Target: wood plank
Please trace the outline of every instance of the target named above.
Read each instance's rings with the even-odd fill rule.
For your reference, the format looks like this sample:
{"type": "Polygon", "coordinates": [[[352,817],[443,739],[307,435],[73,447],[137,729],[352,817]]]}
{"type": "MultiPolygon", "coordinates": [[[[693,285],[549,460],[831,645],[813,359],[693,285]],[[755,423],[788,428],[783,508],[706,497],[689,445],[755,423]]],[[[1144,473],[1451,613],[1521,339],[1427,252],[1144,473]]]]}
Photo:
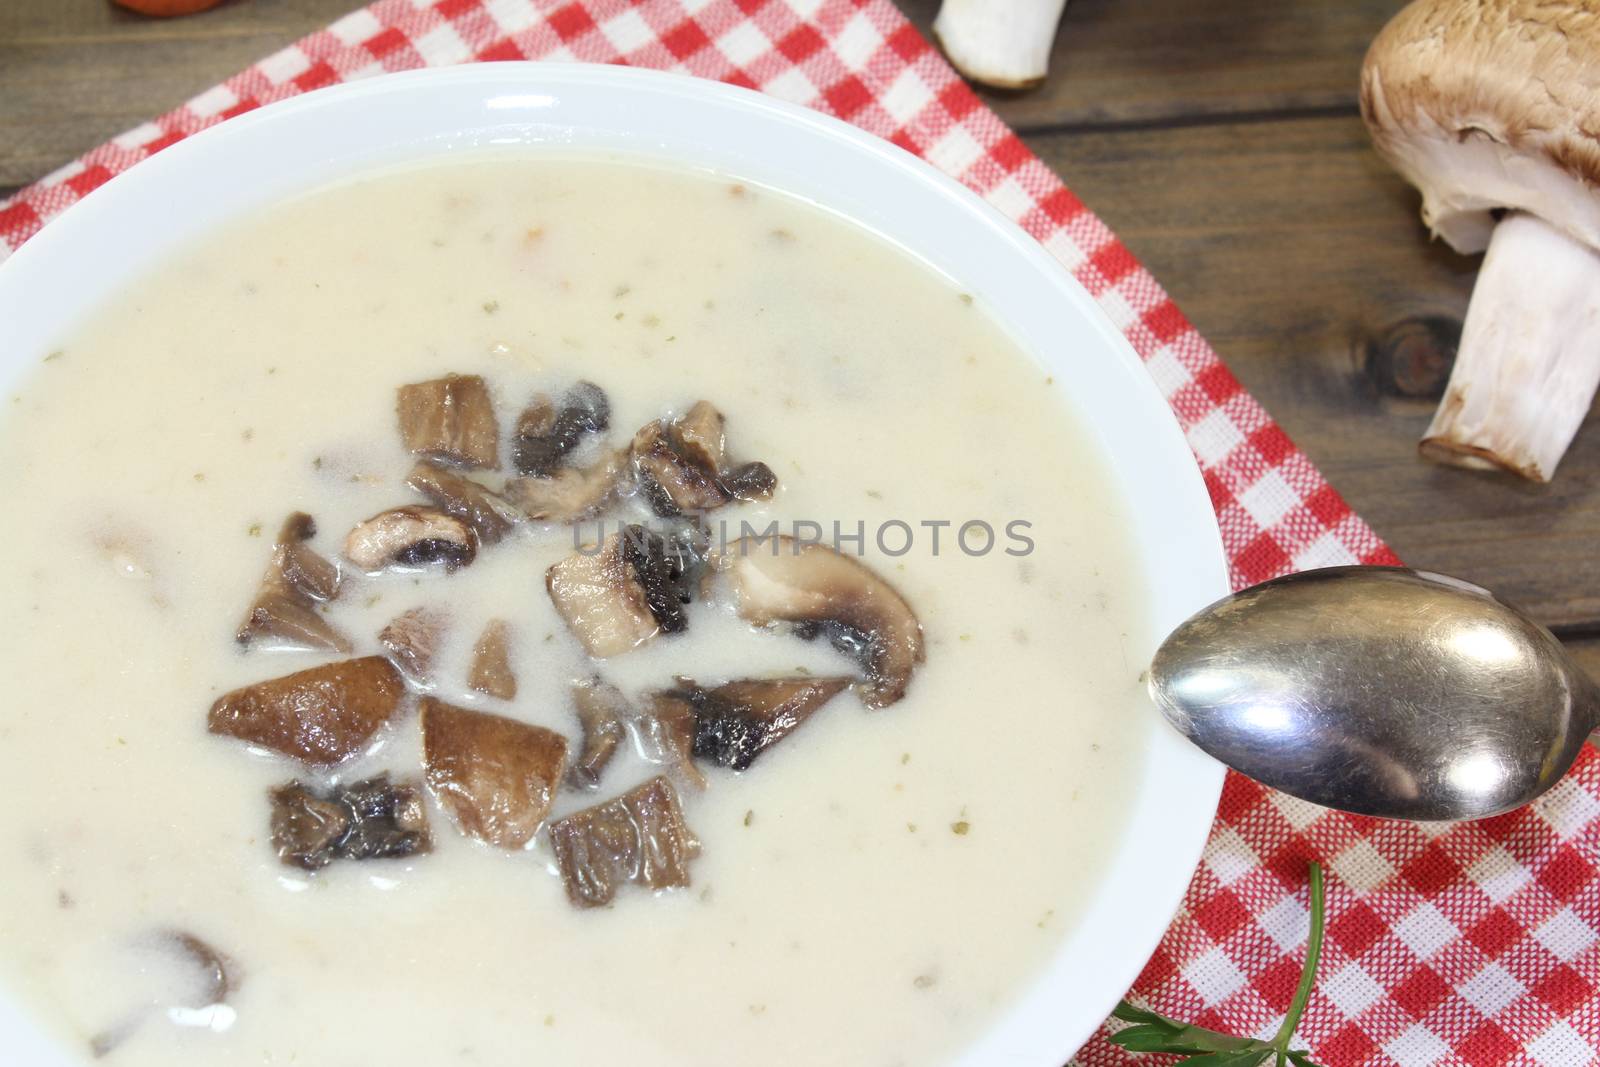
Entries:
{"type": "MultiPolygon", "coordinates": [[[[1352,111],[1358,65],[1370,37],[1398,5],[1397,0],[1286,0],[1264,5],[1251,0],[1072,0],[1058,41],[1051,82],[1025,94],[988,94],[1005,119],[1025,130],[1119,123],[1148,123],[1283,111],[1352,111]]],[[[8,0],[0,5],[0,144],[0,185],[29,182],[107,138],[159,113],[353,8],[353,0],[234,0],[209,13],[175,20],[146,20],[98,0],[8,0]]],[[[926,31],[937,8],[937,0],[899,0],[909,15],[926,31]]]]}
{"type": "Polygon", "coordinates": [[[1082,198],[1101,215],[1162,282],[1237,374],[1353,504],[1409,563],[1460,575],[1494,589],[1553,626],[1600,629],[1600,428],[1592,416],[1551,486],[1432,465],[1418,458],[1414,446],[1429,419],[1437,391],[1477,264],[1429,241],[1417,218],[1417,197],[1372,154],[1358,118],[1035,137],[1033,143],[1082,198]],[[1385,345],[1398,324],[1412,330],[1409,340],[1385,345]]]}
{"type": "Polygon", "coordinates": [[[355,7],[355,0],[235,0],[207,13],[176,19],[148,19],[115,7],[105,0],[0,0],[0,171],[0,185],[19,185],[32,181],[117,134],[159,114],[355,7]]]}
{"type": "MultiPolygon", "coordinates": [[[[1204,117],[1257,115],[1270,112],[1355,112],[1358,70],[1368,44],[1381,26],[1403,5],[1402,0],[1203,0],[1070,0],[1054,48],[1049,82],[1027,93],[984,92],[985,98],[1008,122],[1023,131],[1108,124],[1147,124],[1204,117]]],[[[924,33],[930,28],[940,0],[896,0],[924,33]]]]}

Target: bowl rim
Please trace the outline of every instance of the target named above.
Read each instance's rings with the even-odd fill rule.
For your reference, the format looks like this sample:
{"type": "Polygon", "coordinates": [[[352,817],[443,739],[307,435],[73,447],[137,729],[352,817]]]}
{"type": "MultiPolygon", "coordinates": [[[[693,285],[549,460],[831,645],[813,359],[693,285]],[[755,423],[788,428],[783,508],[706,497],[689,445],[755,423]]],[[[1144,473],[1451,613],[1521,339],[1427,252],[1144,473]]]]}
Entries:
{"type": "MultiPolygon", "coordinates": [[[[605,152],[652,157],[772,185],[876,232],[972,291],[1037,361],[1089,374],[1106,395],[1074,404],[1102,445],[1135,523],[1136,559],[1150,575],[1151,629],[1163,634],[1192,612],[1230,591],[1227,559],[1200,469],[1166,400],[1130,343],[1089,293],[1045,247],[976,193],[912,153],[838,119],[755,91],[695,77],[621,66],[513,61],[416,70],[345,83],[279,101],[194,134],[107,181],[0,262],[0,318],[17,336],[11,361],[0,355],[0,381],[13,380],[33,364],[21,355],[51,344],[128,277],[219,222],[294,193],[386,165],[511,146],[586,146],[603,134],[605,152]],[[1039,318],[1097,348],[1092,362],[1074,362],[1018,324],[1039,318]],[[816,189],[842,180],[809,174],[805,148],[866,182],[859,194],[841,186],[834,196],[817,196],[816,189]],[[962,278],[962,240],[972,241],[979,265],[962,278]],[[940,223],[924,232],[907,228],[908,210],[940,223]],[[1048,311],[1021,302],[1024,296],[1055,301],[1048,311]],[[890,203],[886,188],[917,207],[890,203]],[[208,189],[220,174],[238,181],[208,189]]],[[[1165,935],[1209,839],[1225,771],[1158,722],[1149,732],[1144,777],[1107,870],[1045,966],[957,1059],[953,1067],[1057,1067],[1093,1034],[1165,935]],[[1132,863],[1132,830],[1160,830],[1159,862],[1132,863]]],[[[17,1043],[41,1065],[58,1062],[13,997],[0,995],[0,1042],[17,1043]]]]}

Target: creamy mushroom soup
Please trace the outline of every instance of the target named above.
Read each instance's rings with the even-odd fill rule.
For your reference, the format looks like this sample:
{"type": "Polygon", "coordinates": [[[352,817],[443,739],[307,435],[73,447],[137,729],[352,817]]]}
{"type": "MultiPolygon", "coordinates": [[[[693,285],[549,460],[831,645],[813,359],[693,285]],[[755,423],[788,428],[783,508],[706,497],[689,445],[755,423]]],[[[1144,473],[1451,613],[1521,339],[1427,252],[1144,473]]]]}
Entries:
{"type": "Polygon", "coordinates": [[[939,1064],[998,1019],[1072,927],[1139,778],[1149,715],[1138,680],[1153,644],[1125,513],[1091,438],[1072,423],[1069,381],[1050,379],[965,293],[873,234],[776,192],[636,162],[506,155],[373,175],[279,205],[198,243],[142,278],[33,369],[4,406],[0,479],[10,516],[0,753],[9,811],[0,828],[2,984],[80,1056],[119,1065],[939,1064]]]}

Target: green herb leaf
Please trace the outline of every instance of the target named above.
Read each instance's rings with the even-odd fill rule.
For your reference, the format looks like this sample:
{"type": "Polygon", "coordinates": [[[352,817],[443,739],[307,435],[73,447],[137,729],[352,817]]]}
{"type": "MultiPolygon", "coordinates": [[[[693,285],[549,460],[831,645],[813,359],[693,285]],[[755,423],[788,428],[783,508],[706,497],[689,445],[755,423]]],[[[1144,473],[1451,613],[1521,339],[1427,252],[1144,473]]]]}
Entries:
{"type": "Polygon", "coordinates": [[[1275,1056],[1277,1051],[1274,1047],[1257,1042],[1260,1047],[1248,1051],[1232,1052],[1213,1052],[1192,1057],[1182,1062],[1192,1066],[1205,1064],[1205,1067],[1257,1067],[1271,1057],[1275,1056]]]}
{"type": "Polygon", "coordinates": [[[1283,1067],[1286,1061],[1298,1067],[1318,1067],[1304,1050],[1289,1050],[1289,1045],[1310,998],[1324,935],[1324,894],[1323,873],[1318,863],[1309,864],[1310,900],[1310,933],[1301,977],[1282,1024],[1271,1041],[1239,1037],[1184,1023],[1123,1001],[1113,1010],[1113,1017],[1131,1025],[1109,1036],[1109,1041],[1130,1051],[1173,1054],[1189,1057],[1181,1062],[1194,1067],[1258,1067],[1271,1059],[1277,1067],[1283,1067]]]}
{"type": "Polygon", "coordinates": [[[1195,1055],[1216,1052],[1242,1052],[1264,1050],[1276,1053],[1276,1046],[1257,1040],[1229,1035],[1156,1016],[1157,1021],[1130,1027],[1110,1036],[1112,1042],[1134,1052],[1159,1052],[1195,1055]]]}

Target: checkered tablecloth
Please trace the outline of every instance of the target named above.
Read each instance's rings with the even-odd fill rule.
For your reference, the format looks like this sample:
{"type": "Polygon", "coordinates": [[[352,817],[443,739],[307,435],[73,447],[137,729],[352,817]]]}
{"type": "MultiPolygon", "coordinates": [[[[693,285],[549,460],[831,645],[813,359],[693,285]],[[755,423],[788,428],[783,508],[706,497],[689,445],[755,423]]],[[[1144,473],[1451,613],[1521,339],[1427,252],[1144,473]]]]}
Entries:
{"type": "MultiPolygon", "coordinates": [[[[1238,382],[1131,253],[962,82],[887,0],[381,0],[265,59],[178,109],[117,138],[0,204],[0,259],[107,178],[194,131],[265,103],[342,81],[418,66],[515,59],[604,62],[672,69],[747,86],[836,115],[922,156],[976,190],[1030,232],[1082,282],[1132,343],[1169,400],[1204,471],[1238,587],[1298,568],[1397,561],[1238,382]]],[[[1302,1042],[1327,1064],[1579,1065],[1600,1062],[1600,758],[1588,750],[1571,776],[1533,807],[1477,824],[1434,826],[1389,823],[1328,812],[1230,775],[1212,836],[1182,910],[1131,995],[1162,1012],[1226,1031],[1269,1036],[1292,995],[1308,925],[1304,879],[1308,859],[1324,860],[1331,873],[1328,938],[1318,986],[1300,1031],[1302,1042]]],[[[1091,1067],[1135,1061],[1097,1037],[1076,1060],[1091,1067]]]]}

